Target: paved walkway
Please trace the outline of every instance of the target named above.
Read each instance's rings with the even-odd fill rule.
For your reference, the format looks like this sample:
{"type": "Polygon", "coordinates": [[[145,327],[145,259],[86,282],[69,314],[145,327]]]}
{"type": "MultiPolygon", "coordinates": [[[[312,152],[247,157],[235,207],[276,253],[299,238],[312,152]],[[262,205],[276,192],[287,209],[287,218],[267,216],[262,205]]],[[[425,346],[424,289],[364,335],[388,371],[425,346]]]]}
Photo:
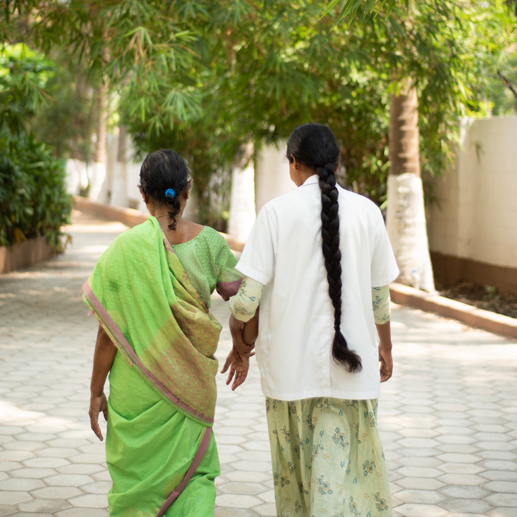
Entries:
{"type": "MultiPolygon", "coordinates": [[[[0,516],[63,517],[107,517],[106,494],[110,486],[103,448],[90,430],[87,414],[92,353],[97,324],[94,318],[86,318],[86,310],[78,291],[104,249],[125,226],[74,213],[73,245],[63,256],[39,266],[0,277],[0,516]]],[[[517,343],[428,314],[396,306],[393,312],[396,369],[394,378],[383,386],[380,413],[382,436],[388,462],[396,516],[421,517],[517,517],[517,343]]],[[[215,431],[222,463],[222,476],[218,479],[217,517],[276,516],[263,397],[259,388],[257,369],[254,364],[248,381],[236,394],[228,390],[221,375],[215,431]]],[[[222,301],[214,298],[214,314],[226,323],[229,311],[222,301]]],[[[224,358],[230,346],[228,328],[224,328],[218,358],[224,358]]]]}

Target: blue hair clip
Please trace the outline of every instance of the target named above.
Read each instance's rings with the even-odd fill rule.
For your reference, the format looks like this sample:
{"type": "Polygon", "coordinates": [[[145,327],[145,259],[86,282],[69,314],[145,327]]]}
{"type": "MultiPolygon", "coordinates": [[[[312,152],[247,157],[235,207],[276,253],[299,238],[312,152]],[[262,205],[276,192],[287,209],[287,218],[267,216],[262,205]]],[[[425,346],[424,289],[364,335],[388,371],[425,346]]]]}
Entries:
{"type": "Polygon", "coordinates": [[[169,194],[174,198],[176,193],[175,192],[174,190],[169,188],[165,192],[165,197],[167,198],[169,194]]]}

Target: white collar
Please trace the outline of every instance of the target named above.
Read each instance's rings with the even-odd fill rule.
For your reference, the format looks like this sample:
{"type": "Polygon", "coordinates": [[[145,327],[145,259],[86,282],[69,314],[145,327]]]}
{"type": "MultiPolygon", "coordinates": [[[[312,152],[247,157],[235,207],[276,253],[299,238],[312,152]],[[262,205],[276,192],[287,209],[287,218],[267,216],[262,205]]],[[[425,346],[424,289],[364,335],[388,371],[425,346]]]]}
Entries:
{"type": "Polygon", "coordinates": [[[311,175],[301,186],[307,186],[313,184],[315,184],[319,182],[319,179],[317,174],[313,174],[315,175],[311,175]]]}

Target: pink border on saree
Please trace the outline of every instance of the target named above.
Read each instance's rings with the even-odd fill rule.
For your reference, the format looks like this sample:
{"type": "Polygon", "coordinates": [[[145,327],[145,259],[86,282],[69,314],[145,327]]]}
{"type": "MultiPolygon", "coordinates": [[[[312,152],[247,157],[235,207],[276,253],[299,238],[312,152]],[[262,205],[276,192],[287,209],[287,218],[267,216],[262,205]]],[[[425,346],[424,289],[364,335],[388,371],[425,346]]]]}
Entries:
{"type": "Polygon", "coordinates": [[[195,472],[201,461],[209,445],[212,428],[207,427],[204,435],[194,459],[183,480],[171,493],[159,511],[156,517],[162,517],[165,512],[172,504],[182,492],[195,472]]]}
{"type": "Polygon", "coordinates": [[[146,379],[172,403],[188,414],[205,423],[210,425],[214,423],[214,419],[208,418],[191,408],[176,397],[160,383],[148,369],[142,363],[122,333],[106,310],[93,292],[87,280],[83,287],[83,292],[88,299],[95,310],[118,342],[117,344],[124,349],[124,353],[128,355],[133,363],[137,366],[146,379]]]}

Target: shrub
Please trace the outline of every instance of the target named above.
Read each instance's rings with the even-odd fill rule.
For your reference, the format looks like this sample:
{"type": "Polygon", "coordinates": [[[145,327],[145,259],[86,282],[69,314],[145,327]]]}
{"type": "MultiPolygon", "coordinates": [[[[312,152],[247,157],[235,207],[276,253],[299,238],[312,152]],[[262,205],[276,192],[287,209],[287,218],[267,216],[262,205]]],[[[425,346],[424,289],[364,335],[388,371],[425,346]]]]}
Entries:
{"type": "Polygon", "coordinates": [[[56,251],[61,252],[66,244],[62,242],[62,225],[69,223],[71,208],[71,196],[66,193],[64,162],[52,157],[50,150],[45,144],[37,142],[32,134],[20,134],[14,140],[5,133],[0,136],[0,246],[9,246],[29,238],[45,236],[49,245],[56,251]]]}
{"type": "Polygon", "coordinates": [[[43,86],[52,67],[48,61],[22,44],[12,46],[4,46],[0,48],[0,246],[9,246],[27,239],[39,236],[45,236],[49,245],[56,251],[63,251],[65,244],[61,241],[62,225],[68,223],[71,210],[71,197],[66,192],[64,163],[52,156],[50,148],[44,144],[36,140],[30,128],[30,120],[44,102],[43,86]]]}

